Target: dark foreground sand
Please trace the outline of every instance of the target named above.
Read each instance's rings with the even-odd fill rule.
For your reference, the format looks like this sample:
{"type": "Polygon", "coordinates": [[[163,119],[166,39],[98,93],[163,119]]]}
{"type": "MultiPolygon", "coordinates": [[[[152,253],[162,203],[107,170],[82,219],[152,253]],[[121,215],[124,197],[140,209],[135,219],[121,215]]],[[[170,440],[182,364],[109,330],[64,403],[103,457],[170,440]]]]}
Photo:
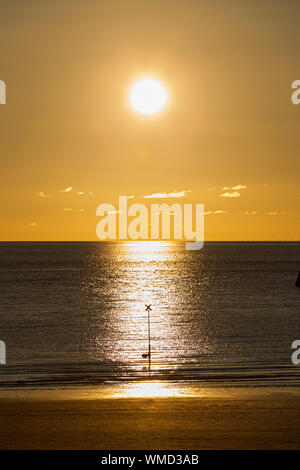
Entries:
{"type": "Polygon", "coordinates": [[[154,398],[110,398],[91,400],[22,400],[0,399],[0,420],[1,424],[0,449],[300,449],[300,396],[273,396],[238,397],[154,398]]]}

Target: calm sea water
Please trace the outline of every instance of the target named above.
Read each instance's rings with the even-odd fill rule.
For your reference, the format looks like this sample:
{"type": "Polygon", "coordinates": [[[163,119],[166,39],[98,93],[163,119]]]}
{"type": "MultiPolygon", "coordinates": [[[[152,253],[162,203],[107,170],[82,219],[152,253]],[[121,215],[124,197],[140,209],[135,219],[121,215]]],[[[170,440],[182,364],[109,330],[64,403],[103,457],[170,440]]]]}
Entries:
{"type": "Polygon", "coordinates": [[[207,243],[201,251],[186,251],[183,244],[138,242],[127,244],[101,243],[0,243],[0,339],[5,341],[7,349],[7,366],[0,366],[0,387],[15,387],[92,386],[111,381],[125,381],[138,379],[199,380],[205,384],[300,386],[300,368],[291,364],[291,343],[300,337],[300,290],[294,286],[300,266],[300,244],[293,243],[273,244],[233,244],[207,243]],[[147,316],[144,303],[151,303],[152,366],[150,373],[142,354],[147,352],[147,316]]]}

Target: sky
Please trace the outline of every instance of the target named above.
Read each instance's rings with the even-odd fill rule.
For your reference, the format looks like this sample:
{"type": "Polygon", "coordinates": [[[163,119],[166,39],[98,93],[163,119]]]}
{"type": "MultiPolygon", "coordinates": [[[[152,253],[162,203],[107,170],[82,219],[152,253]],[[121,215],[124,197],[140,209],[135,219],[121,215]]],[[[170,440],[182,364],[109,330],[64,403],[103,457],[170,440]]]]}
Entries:
{"type": "Polygon", "coordinates": [[[191,0],[94,0],[0,1],[0,79],[5,81],[7,90],[6,105],[0,105],[1,211],[0,240],[96,240],[96,207],[102,203],[118,204],[118,195],[132,195],[131,202],[158,202],[201,203],[205,204],[205,240],[300,240],[299,140],[300,106],[291,103],[291,83],[300,78],[299,49],[300,4],[298,0],[201,1],[191,0]],[[165,110],[151,117],[141,116],[130,107],[128,93],[134,81],[149,75],[160,80],[168,91],[169,99],[165,110]],[[165,194],[163,199],[143,198],[156,193],[165,194]]]}

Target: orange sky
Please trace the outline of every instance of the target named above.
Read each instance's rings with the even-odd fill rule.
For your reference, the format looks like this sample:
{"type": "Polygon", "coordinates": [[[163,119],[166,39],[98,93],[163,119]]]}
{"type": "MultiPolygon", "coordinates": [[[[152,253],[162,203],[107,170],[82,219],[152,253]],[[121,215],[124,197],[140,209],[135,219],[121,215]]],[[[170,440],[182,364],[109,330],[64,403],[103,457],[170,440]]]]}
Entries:
{"type": "Polygon", "coordinates": [[[0,106],[1,188],[1,240],[96,240],[96,206],[104,202],[116,204],[119,194],[135,195],[133,202],[143,202],[143,195],[189,190],[182,199],[165,199],[160,202],[205,203],[205,240],[300,240],[299,143],[300,107],[291,103],[291,82],[300,78],[299,57],[300,39],[299,35],[300,9],[298,1],[228,1],[124,0],[104,2],[89,0],[39,2],[28,0],[1,3],[0,28],[0,79],[6,81],[8,104],[0,106]],[[130,85],[137,79],[148,74],[162,80],[170,95],[169,104],[163,112],[150,118],[143,117],[130,109],[127,98],[130,85]],[[237,193],[235,197],[226,197],[226,193],[237,193]]]}

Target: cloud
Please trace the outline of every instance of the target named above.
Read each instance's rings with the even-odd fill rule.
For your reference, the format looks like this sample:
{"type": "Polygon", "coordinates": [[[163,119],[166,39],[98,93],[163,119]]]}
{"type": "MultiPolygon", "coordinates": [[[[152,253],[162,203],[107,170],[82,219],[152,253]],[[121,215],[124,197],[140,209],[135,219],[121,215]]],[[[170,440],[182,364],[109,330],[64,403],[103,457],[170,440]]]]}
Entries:
{"type": "Polygon", "coordinates": [[[29,227],[36,227],[38,225],[37,222],[31,222],[27,224],[29,227]]]}
{"type": "Polygon", "coordinates": [[[61,191],[67,193],[71,191],[72,191],[73,188],[72,187],[68,187],[63,190],[61,191]]]}
{"type": "Polygon", "coordinates": [[[80,195],[84,195],[84,192],[82,191],[80,191],[75,194],[82,196],[80,195]]]}
{"type": "Polygon", "coordinates": [[[282,211],[281,212],[279,211],[269,211],[267,215],[271,216],[282,215],[286,215],[286,212],[282,211]]]}
{"type": "Polygon", "coordinates": [[[210,187],[209,186],[208,191],[213,191],[217,188],[214,186],[210,187]]]}
{"type": "Polygon", "coordinates": [[[226,211],[221,210],[217,210],[211,211],[212,210],[204,212],[204,215],[215,215],[226,214],[226,211]]]}
{"type": "Polygon", "coordinates": [[[69,208],[64,208],[64,210],[63,208],[64,212],[68,213],[69,212],[85,212],[86,209],[84,208],[77,209],[69,208]]]}
{"type": "Polygon", "coordinates": [[[239,213],[242,215],[249,215],[253,216],[258,214],[258,211],[257,210],[253,210],[251,211],[246,211],[239,213]]]}
{"type": "Polygon", "coordinates": [[[161,193],[155,193],[143,196],[145,198],[181,198],[186,197],[187,193],[189,193],[192,191],[188,190],[184,190],[180,191],[175,191],[168,193],[165,192],[161,193]]]}
{"type": "Polygon", "coordinates": [[[245,189],[248,187],[245,185],[237,184],[239,185],[231,186],[232,187],[228,186],[224,186],[223,189],[224,190],[226,191],[227,190],[239,191],[240,190],[245,189]]]}
{"type": "Polygon", "coordinates": [[[229,198],[235,198],[240,197],[240,193],[237,191],[233,191],[235,192],[226,192],[220,195],[220,197],[229,198]]]}
{"type": "Polygon", "coordinates": [[[239,185],[231,186],[225,186],[224,185],[223,190],[227,192],[220,194],[220,197],[233,198],[241,197],[239,196],[241,195],[239,191],[247,188],[247,186],[246,185],[238,184],[239,185]]]}
{"type": "Polygon", "coordinates": [[[42,198],[49,198],[50,196],[50,195],[45,193],[42,191],[38,193],[37,192],[37,196],[41,197],[42,198]]]}

